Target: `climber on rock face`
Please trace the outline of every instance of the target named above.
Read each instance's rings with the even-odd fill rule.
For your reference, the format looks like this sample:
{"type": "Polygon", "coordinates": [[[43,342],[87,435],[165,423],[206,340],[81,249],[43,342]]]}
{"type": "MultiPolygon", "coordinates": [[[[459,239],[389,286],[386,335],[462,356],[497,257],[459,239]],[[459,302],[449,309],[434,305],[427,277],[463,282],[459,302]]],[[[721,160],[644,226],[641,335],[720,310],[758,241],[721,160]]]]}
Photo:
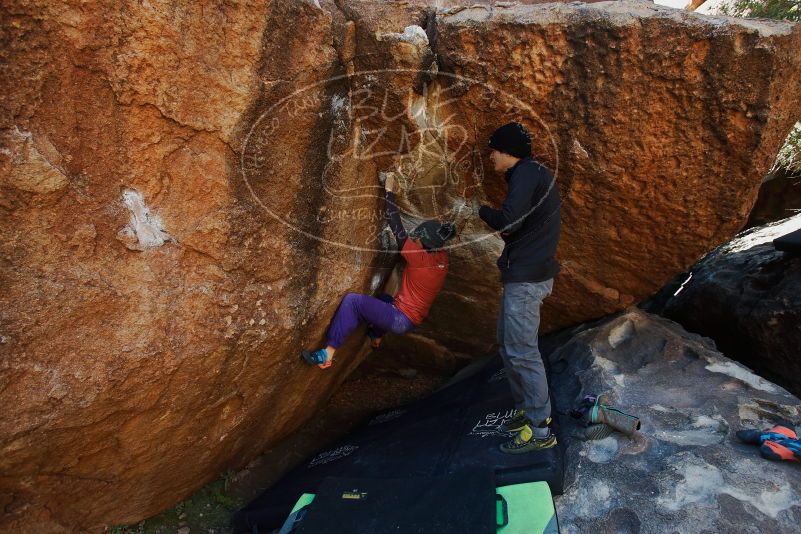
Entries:
{"type": "Polygon", "coordinates": [[[454,237],[456,229],[452,224],[429,220],[422,223],[408,235],[403,227],[395,200],[395,193],[398,187],[394,174],[390,172],[385,182],[387,214],[389,225],[396,239],[401,255],[406,262],[400,289],[394,298],[388,295],[378,297],[350,292],[343,298],[329,327],[326,346],[316,351],[302,351],[302,357],[306,362],[324,369],[331,366],[335,352],[344,342],[347,336],[363,322],[368,324],[373,347],[377,347],[384,333],[406,334],[422,323],[441,288],[448,270],[448,253],[443,248],[446,242],[454,237]]]}
{"type": "Polygon", "coordinates": [[[497,263],[501,273],[503,292],[497,327],[497,340],[515,403],[515,416],[504,425],[504,429],[517,434],[508,442],[501,445],[501,451],[508,453],[521,453],[553,447],[557,441],[551,430],[551,409],[547,379],[543,362],[538,347],[538,335],[541,303],[552,292],[554,276],[560,271],[555,255],[560,232],[560,198],[553,174],[545,167],[531,158],[531,141],[529,133],[520,123],[512,122],[497,129],[490,138],[491,158],[495,171],[504,173],[507,183],[507,195],[500,210],[481,205],[479,217],[493,229],[499,232],[506,245],[497,263]]]}

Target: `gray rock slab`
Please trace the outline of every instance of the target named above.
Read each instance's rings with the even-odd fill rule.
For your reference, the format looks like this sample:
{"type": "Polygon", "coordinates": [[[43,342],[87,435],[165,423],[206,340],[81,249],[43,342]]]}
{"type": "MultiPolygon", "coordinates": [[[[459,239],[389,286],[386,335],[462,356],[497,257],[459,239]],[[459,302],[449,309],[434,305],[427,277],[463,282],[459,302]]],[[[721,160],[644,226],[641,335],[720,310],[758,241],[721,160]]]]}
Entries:
{"type": "Polygon", "coordinates": [[[801,359],[798,354],[801,343],[801,258],[775,249],[772,240],[801,227],[801,214],[793,217],[744,232],[711,252],[691,268],[691,276],[677,294],[666,301],[663,314],[689,330],[712,338],[722,353],[752,368],[764,376],[782,385],[795,394],[801,394],[801,359]]]}
{"type": "Polygon", "coordinates": [[[641,418],[642,430],[631,439],[619,433],[600,441],[585,441],[582,425],[566,416],[563,440],[567,442],[566,491],[555,500],[563,533],[600,532],[686,533],[691,532],[797,532],[801,513],[801,463],[765,461],[756,447],[740,443],[734,433],[741,428],[770,426],[777,420],[801,421],[801,401],[780,387],[754,374],[751,370],[719,353],[711,340],[689,333],[673,321],[633,308],[617,316],[560,334],[544,342],[552,370],[551,384],[559,411],[565,413],[587,393],[609,393],[614,405],[641,418]]]}

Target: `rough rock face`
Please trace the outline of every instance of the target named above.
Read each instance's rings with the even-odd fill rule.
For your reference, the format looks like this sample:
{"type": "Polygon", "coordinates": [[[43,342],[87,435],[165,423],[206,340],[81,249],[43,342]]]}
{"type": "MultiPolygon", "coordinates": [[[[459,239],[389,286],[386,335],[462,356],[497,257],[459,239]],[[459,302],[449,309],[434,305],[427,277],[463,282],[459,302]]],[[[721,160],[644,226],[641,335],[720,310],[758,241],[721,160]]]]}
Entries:
{"type": "Polygon", "coordinates": [[[562,280],[545,313],[550,327],[598,316],[641,298],[733,232],[751,205],[760,176],[798,114],[800,31],[786,24],[712,21],[637,3],[477,8],[434,14],[428,2],[277,0],[270,2],[47,2],[15,0],[3,4],[0,97],[0,405],[0,527],[14,532],[48,532],[136,521],[170,505],[226,469],[238,467],[303,424],[365,355],[355,335],[328,373],[302,366],[296,352],[321,342],[329,319],[345,291],[379,291],[395,261],[381,218],[379,173],[399,172],[409,224],[431,216],[456,220],[464,229],[445,290],[418,337],[420,349],[472,351],[492,343],[498,286],[493,262],[500,242],[467,216],[466,203],[474,194],[497,201],[502,195],[502,179],[489,173],[482,151],[490,128],[515,115],[506,94],[525,101],[542,121],[529,124],[542,140],[545,123],[557,143],[540,145],[541,158],[557,169],[565,203],[562,280]],[[453,81],[457,73],[477,82],[453,81]]]}
{"type": "Polygon", "coordinates": [[[792,257],[773,248],[772,240],[786,233],[801,228],[801,214],[780,222],[747,231],[709,254],[690,270],[692,276],[676,296],[668,300],[663,312],[666,317],[678,322],[687,329],[712,338],[721,352],[747,365],[796,394],[801,396],[801,360],[798,355],[801,344],[801,257],[792,257]]]}
{"type": "Polygon", "coordinates": [[[720,354],[708,339],[684,331],[678,324],[633,308],[620,315],[590,327],[580,328],[561,339],[550,358],[555,369],[562,369],[551,380],[560,411],[570,409],[584,394],[610,392],[614,405],[641,418],[642,431],[631,439],[617,433],[601,441],[583,441],[583,429],[575,424],[568,440],[566,492],[555,500],[562,532],[775,532],[795,530],[801,509],[801,471],[794,464],[770,462],[761,458],[756,447],[739,443],[734,433],[741,428],[766,427],[780,419],[800,420],[801,400],[720,354]]]}
{"type": "MultiPolygon", "coordinates": [[[[257,204],[242,178],[242,140],[270,103],[296,88],[345,72],[334,45],[332,15],[309,2],[163,2],[138,3],[20,2],[3,4],[3,159],[0,255],[0,356],[0,508],[0,531],[40,533],[136,521],[168,506],[227,469],[238,467],[296,428],[318,408],[359,360],[359,339],[343,351],[337,372],[322,373],[297,361],[298,350],[320,342],[328,320],[346,290],[369,291],[376,253],[365,252],[359,261],[283,225],[257,204]]],[[[284,213],[302,212],[312,221],[324,200],[310,192],[326,156],[319,148],[331,129],[330,104],[311,101],[294,109],[292,138],[262,139],[264,160],[244,163],[263,172],[250,183],[276,200],[284,213]]],[[[319,235],[365,239],[368,227],[343,220],[319,225],[319,235]]],[[[346,188],[361,175],[342,173],[337,186],[346,188]]],[[[367,217],[379,207],[372,199],[361,206],[367,217]]]]}
{"type": "MultiPolygon", "coordinates": [[[[437,16],[437,45],[441,68],[497,89],[494,95],[479,84],[466,83],[459,101],[478,140],[484,141],[495,126],[510,118],[522,117],[535,135],[537,156],[557,172],[563,203],[563,233],[559,254],[563,268],[552,297],[546,300],[543,321],[546,330],[598,317],[621,309],[649,295],[742,227],[756,198],[758,188],[782,141],[801,113],[798,105],[801,28],[734,19],[710,18],[640,2],[607,2],[583,5],[521,6],[490,10],[482,7],[448,9],[437,16]],[[770,74],[786,67],[789,77],[781,79],[770,74]]],[[[502,180],[485,181],[483,191],[494,201],[503,197],[502,180]]]]}

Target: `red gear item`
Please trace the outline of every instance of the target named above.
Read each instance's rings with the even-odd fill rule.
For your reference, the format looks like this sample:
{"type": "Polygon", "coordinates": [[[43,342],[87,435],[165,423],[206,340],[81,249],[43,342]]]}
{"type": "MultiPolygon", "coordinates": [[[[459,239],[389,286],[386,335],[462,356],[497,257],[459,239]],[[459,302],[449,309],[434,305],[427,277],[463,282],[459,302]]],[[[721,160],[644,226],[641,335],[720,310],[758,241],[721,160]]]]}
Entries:
{"type": "Polygon", "coordinates": [[[799,462],[801,458],[801,441],[789,438],[781,441],[766,441],[760,448],[760,453],[764,458],[775,461],[786,461],[799,462]]]}
{"type": "Polygon", "coordinates": [[[405,243],[400,253],[406,262],[400,289],[395,297],[394,305],[416,325],[421,324],[427,315],[430,308],[441,288],[447,274],[449,265],[447,252],[443,250],[428,252],[421,245],[410,238],[405,243]]]}

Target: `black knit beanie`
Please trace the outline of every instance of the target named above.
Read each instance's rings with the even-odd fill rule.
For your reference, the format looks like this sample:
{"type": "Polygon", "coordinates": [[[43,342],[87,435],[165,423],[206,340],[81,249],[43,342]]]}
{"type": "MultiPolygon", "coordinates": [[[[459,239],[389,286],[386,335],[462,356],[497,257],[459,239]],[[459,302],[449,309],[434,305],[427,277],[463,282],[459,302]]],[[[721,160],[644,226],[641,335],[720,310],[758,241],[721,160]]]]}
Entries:
{"type": "Polygon", "coordinates": [[[435,220],[428,220],[417,226],[410,234],[410,238],[420,239],[421,243],[426,250],[431,251],[435,251],[441,249],[447,241],[454,237],[456,233],[456,229],[454,225],[449,223],[442,224],[435,220]]]}
{"type": "Polygon", "coordinates": [[[491,148],[518,158],[525,158],[531,156],[531,140],[530,135],[522,124],[515,122],[511,122],[499,128],[492,134],[489,140],[489,147],[491,148]]]}

